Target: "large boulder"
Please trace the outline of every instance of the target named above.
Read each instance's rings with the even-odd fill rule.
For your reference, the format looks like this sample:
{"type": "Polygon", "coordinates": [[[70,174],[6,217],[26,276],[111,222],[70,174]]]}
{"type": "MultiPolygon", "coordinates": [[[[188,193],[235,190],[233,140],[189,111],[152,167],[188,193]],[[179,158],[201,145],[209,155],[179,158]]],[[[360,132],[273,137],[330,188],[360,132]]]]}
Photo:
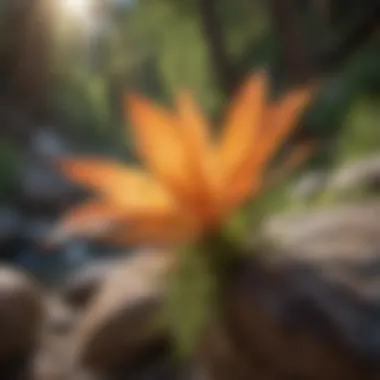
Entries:
{"type": "Polygon", "coordinates": [[[226,295],[226,312],[221,321],[214,323],[204,343],[201,358],[208,379],[221,380],[234,378],[244,380],[253,379],[291,379],[372,380],[380,378],[380,256],[380,200],[361,203],[342,205],[334,208],[272,218],[264,226],[264,234],[270,243],[262,252],[239,272],[226,295]]]}
{"type": "Polygon", "coordinates": [[[116,371],[129,362],[133,363],[140,352],[151,349],[155,351],[157,347],[161,347],[162,340],[161,331],[153,329],[166,290],[164,278],[168,268],[168,261],[166,255],[156,251],[147,251],[145,252],[138,252],[133,256],[122,261],[106,276],[98,292],[90,302],[84,312],[73,338],[73,351],[79,366],[97,373],[116,371]]]}

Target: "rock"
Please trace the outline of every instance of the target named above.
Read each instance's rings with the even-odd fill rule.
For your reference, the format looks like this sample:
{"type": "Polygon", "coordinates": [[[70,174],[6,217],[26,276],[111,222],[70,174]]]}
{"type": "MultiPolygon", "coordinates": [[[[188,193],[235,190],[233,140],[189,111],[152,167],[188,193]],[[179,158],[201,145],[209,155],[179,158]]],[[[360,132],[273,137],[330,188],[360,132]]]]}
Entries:
{"type": "Polygon", "coordinates": [[[260,380],[269,379],[284,380],[291,379],[372,380],[380,378],[380,264],[380,200],[348,204],[327,209],[271,218],[263,228],[264,235],[270,243],[260,255],[239,271],[225,299],[226,312],[222,319],[212,325],[205,340],[200,361],[210,380],[238,379],[245,380],[254,378],[260,380]]]}
{"type": "Polygon", "coordinates": [[[67,143],[63,138],[56,133],[53,132],[51,126],[46,126],[48,127],[37,129],[31,138],[30,148],[34,151],[33,152],[47,159],[51,159],[70,153],[71,149],[67,143]]]}
{"type": "Polygon", "coordinates": [[[35,346],[41,326],[43,314],[43,301],[42,292],[38,285],[24,273],[14,268],[2,265],[0,269],[0,368],[5,368],[12,362],[24,359],[31,355],[35,346]]]}
{"type": "Polygon", "coordinates": [[[23,208],[32,214],[49,217],[54,216],[58,213],[62,212],[74,203],[82,199],[86,192],[66,179],[56,170],[44,160],[31,157],[28,161],[22,168],[19,178],[19,185],[23,208]]]}
{"type": "Polygon", "coordinates": [[[73,332],[78,320],[78,314],[67,305],[58,295],[53,293],[47,296],[45,300],[46,308],[46,312],[43,327],[41,331],[38,348],[35,352],[30,370],[31,374],[31,379],[48,380],[67,380],[71,379],[71,374],[74,368],[72,359],[70,342],[71,342],[73,332]]]}
{"type": "Polygon", "coordinates": [[[370,200],[368,201],[347,203],[331,207],[320,208],[306,212],[279,215],[267,219],[262,229],[262,234],[265,239],[277,242],[284,248],[293,253],[298,260],[304,259],[310,261],[326,262],[330,264],[332,259],[336,261],[340,258],[346,262],[351,259],[358,263],[358,257],[361,260],[376,256],[380,248],[380,200],[370,200]]]}
{"type": "Polygon", "coordinates": [[[53,331],[46,329],[41,337],[38,349],[35,353],[30,370],[30,375],[31,379],[48,380],[68,380],[72,378],[71,375],[74,371],[73,358],[71,352],[71,337],[70,333],[66,334],[57,334],[57,331],[53,331]]]}
{"type": "MultiPolygon", "coordinates": [[[[285,380],[294,379],[317,380],[375,380],[380,378],[380,210],[380,198],[364,202],[350,203],[328,208],[288,215],[278,215],[267,220],[263,227],[263,236],[268,243],[261,247],[263,254],[251,260],[238,272],[225,296],[225,314],[211,323],[199,354],[199,360],[188,378],[192,380],[251,380],[285,380]]],[[[54,348],[45,348],[45,354],[40,356],[40,380],[145,380],[178,379],[179,374],[170,364],[170,346],[164,333],[152,329],[165,294],[164,276],[168,268],[167,257],[154,252],[142,252],[99,269],[97,288],[84,302],[76,328],[63,341],[59,334],[50,335],[50,343],[57,351],[53,359],[54,348]]]]}
{"type": "Polygon", "coordinates": [[[45,165],[40,164],[36,162],[30,162],[24,169],[21,175],[21,191],[33,199],[40,200],[53,200],[64,197],[73,189],[62,178],[59,173],[54,172],[52,169],[45,165]]]}
{"type": "Polygon", "coordinates": [[[168,269],[169,262],[165,254],[154,251],[138,252],[135,256],[120,262],[106,278],[99,292],[90,303],[80,322],[73,341],[73,347],[75,347],[75,355],[81,367],[98,373],[114,371],[128,363],[132,363],[138,353],[153,346],[160,345],[162,333],[158,329],[153,331],[153,325],[156,320],[165,291],[164,275],[168,269]]]}
{"type": "Polygon", "coordinates": [[[319,194],[324,188],[328,179],[327,173],[323,172],[310,172],[301,177],[292,190],[291,197],[297,200],[304,199],[302,200],[307,200],[319,194]]]}
{"type": "Polygon", "coordinates": [[[297,200],[302,199],[307,200],[326,191],[331,191],[343,195],[358,190],[362,190],[377,193],[380,189],[380,154],[375,154],[353,163],[346,164],[330,173],[323,171],[316,171],[307,173],[300,178],[291,191],[291,197],[297,200]]]}
{"type": "MultiPolygon", "coordinates": [[[[92,266],[87,273],[93,273],[99,270],[102,274],[99,285],[99,293],[95,292],[94,298],[81,307],[75,309],[73,321],[69,314],[72,310],[63,299],[54,294],[48,298],[48,312],[40,347],[33,362],[32,378],[42,380],[118,380],[131,379],[174,380],[177,373],[171,363],[166,341],[149,333],[150,323],[155,316],[155,311],[163,291],[160,279],[165,272],[167,261],[157,252],[141,252],[136,257],[110,262],[102,262],[92,266]],[[101,271],[107,267],[107,271],[101,271]],[[69,320],[69,328],[66,328],[69,320]]],[[[80,276],[80,271],[72,277],[80,276]]]]}
{"type": "Polygon", "coordinates": [[[99,260],[76,270],[74,273],[67,278],[60,290],[61,295],[67,304],[76,309],[84,309],[95,295],[108,276],[110,276],[119,264],[119,260],[99,260]]]}
{"type": "Polygon", "coordinates": [[[353,163],[346,164],[331,175],[329,187],[334,190],[345,191],[360,187],[369,188],[379,191],[380,187],[380,155],[376,154],[353,163]]]}
{"type": "Polygon", "coordinates": [[[51,231],[51,227],[54,222],[55,221],[51,218],[31,218],[25,223],[23,234],[28,238],[36,242],[43,241],[43,238],[51,231]]]}
{"type": "Polygon", "coordinates": [[[78,319],[78,313],[75,311],[61,299],[56,295],[54,294],[47,298],[47,310],[45,324],[45,328],[47,331],[47,333],[54,334],[63,335],[70,333],[74,328],[78,319]]]}
{"type": "Polygon", "coordinates": [[[22,229],[24,224],[24,219],[20,213],[14,209],[6,206],[0,206],[0,242],[18,235],[22,229]]]}

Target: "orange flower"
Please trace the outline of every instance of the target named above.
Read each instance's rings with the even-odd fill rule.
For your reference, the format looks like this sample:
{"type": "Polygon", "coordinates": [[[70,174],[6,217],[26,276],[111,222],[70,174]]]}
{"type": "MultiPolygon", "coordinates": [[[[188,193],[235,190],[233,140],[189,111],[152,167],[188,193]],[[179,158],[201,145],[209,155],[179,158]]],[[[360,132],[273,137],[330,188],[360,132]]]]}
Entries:
{"type": "Polygon", "coordinates": [[[206,230],[217,227],[262,186],[265,167],[279,145],[295,126],[299,112],[310,100],[310,88],[303,88],[294,90],[275,103],[267,105],[267,82],[264,73],[258,73],[249,78],[244,84],[229,107],[221,136],[217,139],[213,138],[207,121],[189,93],[182,93],[178,98],[175,112],[170,112],[154,105],[140,96],[132,95],[126,97],[126,109],[133,127],[133,137],[140,157],[147,171],[97,158],[69,159],[60,163],[60,167],[68,178],[95,191],[97,195],[94,200],[69,211],[58,226],[55,236],[66,237],[77,234],[87,236],[91,234],[109,236],[124,243],[149,242],[170,243],[194,238],[206,230]]]}

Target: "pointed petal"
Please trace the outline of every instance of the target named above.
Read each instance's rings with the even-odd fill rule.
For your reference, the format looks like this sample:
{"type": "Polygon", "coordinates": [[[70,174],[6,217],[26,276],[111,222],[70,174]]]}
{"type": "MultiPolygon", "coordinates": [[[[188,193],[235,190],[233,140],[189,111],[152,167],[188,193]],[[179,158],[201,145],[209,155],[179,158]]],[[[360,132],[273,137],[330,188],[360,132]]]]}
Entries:
{"type": "Polygon", "coordinates": [[[72,208],[66,213],[61,220],[49,235],[47,239],[49,243],[54,245],[76,237],[86,237],[86,238],[105,234],[113,227],[115,223],[119,222],[124,216],[120,209],[111,204],[109,204],[100,200],[93,200],[72,208]]]}
{"type": "Polygon", "coordinates": [[[131,227],[135,228],[148,224],[165,225],[179,214],[179,210],[174,208],[165,208],[160,204],[155,204],[154,199],[147,197],[144,202],[136,203],[132,201],[130,207],[120,207],[105,200],[100,200],[90,201],[75,207],[68,211],[54,229],[49,239],[49,241],[58,243],[75,237],[90,238],[102,238],[107,236],[123,226],[127,226],[132,234],[133,230],[131,227]]]}
{"type": "Polygon", "coordinates": [[[155,176],[172,191],[176,196],[183,197],[187,195],[192,185],[191,177],[189,179],[188,158],[184,143],[180,133],[178,122],[178,118],[162,109],[153,105],[146,100],[138,96],[129,96],[126,100],[127,108],[130,120],[132,124],[138,151],[151,173],[155,176]]]}
{"type": "Polygon", "coordinates": [[[258,136],[257,144],[250,154],[230,179],[230,185],[225,197],[226,204],[237,205],[245,200],[259,190],[265,173],[266,165],[275,153],[278,147],[292,130],[297,126],[297,119],[303,109],[310,100],[311,96],[310,88],[303,88],[293,91],[288,94],[278,102],[272,105],[267,109],[265,118],[258,136]]]}
{"type": "Polygon", "coordinates": [[[271,105],[266,116],[267,120],[264,124],[265,128],[262,133],[262,147],[260,150],[260,164],[265,164],[275,153],[278,147],[283,141],[298,125],[298,121],[303,110],[310,101],[312,96],[312,92],[310,87],[305,86],[294,90],[285,95],[280,101],[271,105]]]}
{"type": "Polygon", "coordinates": [[[160,203],[165,207],[169,207],[172,202],[172,199],[165,189],[156,181],[145,173],[135,168],[123,165],[116,162],[95,158],[85,158],[81,159],[68,159],[60,161],[58,165],[67,178],[98,192],[107,198],[109,202],[117,203],[121,206],[135,204],[137,208],[142,203],[146,203],[148,198],[157,205],[160,203]]]}
{"type": "Polygon", "coordinates": [[[89,189],[116,197],[120,197],[120,193],[124,193],[129,187],[134,187],[147,179],[147,175],[143,172],[137,169],[128,167],[118,162],[100,158],[93,157],[79,158],[65,159],[58,161],[57,165],[61,171],[68,179],[77,183],[89,189]]]}
{"type": "Polygon", "coordinates": [[[237,95],[231,104],[230,109],[227,115],[226,123],[220,143],[219,153],[221,161],[221,171],[223,169],[225,181],[229,183],[229,178],[234,175],[234,171],[246,160],[247,155],[251,154],[257,141],[258,133],[262,123],[265,108],[266,96],[266,76],[261,72],[254,75],[245,82],[237,95]]]}
{"type": "Polygon", "coordinates": [[[188,152],[189,160],[189,169],[191,172],[195,188],[193,193],[195,197],[194,202],[194,206],[202,209],[199,211],[207,211],[204,209],[215,207],[214,200],[219,191],[219,186],[215,156],[215,151],[210,133],[210,128],[201,110],[188,92],[182,92],[178,98],[177,103],[178,114],[183,134],[183,138],[188,152]]]}
{"type": "Polygon", "coordinates": [[[304,87],[292,91],[283,97],[283,98],[279,103],[274,105],[274,121],[273,129],[270,133],[270,138],[268,135],[268,148],[266,155],[270,158],[275,152],[278,147],[283,141],[297,126],[301,113],[305,108],[311,99],[312,93],[310,87],[304,87]]]}
{"type": "Polygon", "coordinates": [[[202,112],[192,97],[189,92],[182,92],[177,99],[177,108],[184,135],[184,142],[189,146],[189,152],[193,157],[197,164],[205,157],[206,157],[211,147],[211,138],[209,133],[210,131],[209,125],[202,112]]]}
{"type": "Polygon", "coordinates": [[[251,197],[273,187],[293,171],[303,164],[310,156],[315,149],[315,145],[312,141],[308,143],[305,143],[294,148],[285,161],[276,168],[265,175],[264,170],[256,174],[253,181],[249,176],[242,176],[228,190],[226,196],[226,200],[224,204],[226,215],[247,199],[247,195],[251,197]]]}
{"type": "Polygon", "coordinates": [[[92,202],[86,203],[71,210],[63,218],[57,227],[54,236],[63,236],[67,239],[74,236],[91,237],[94,235],[104,235],[108,230],[104,226],[108,228],[114,227],[119,224],[132,223],[137,224],[148,221],[153,222],[159,222],[171,218],[179,212],[176,202],[172,199],[170,195],[155,182],[146,176],[145,181],[140,181],[133,184],[124,192],[118,193],[115,197],[115,191],[123,191],[119,189],[114,190],[108,195],[105,191],[105,196],[100,200],[92,202]]]}

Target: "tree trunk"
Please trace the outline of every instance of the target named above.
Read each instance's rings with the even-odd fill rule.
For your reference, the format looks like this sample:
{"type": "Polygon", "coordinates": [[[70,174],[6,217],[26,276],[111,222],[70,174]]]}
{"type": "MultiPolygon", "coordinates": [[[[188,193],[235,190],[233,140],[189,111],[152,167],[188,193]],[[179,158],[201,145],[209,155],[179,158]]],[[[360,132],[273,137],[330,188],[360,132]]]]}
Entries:
{"type": "Polygon", "coordinates": [[[274,25],[273,25],[276,30],[283,49],[283,55],[286,77],[293,83],[299,84],[303,82],[312,76],[315,70],[312,58],[310,53],[306,47],[307,43],[304,39],[304,34],[300,25],[297,13],[296,4],[294,0],[270,0],[270,9],[274,25]]]}
{"type": "Polygon", "coordinates": [[[16,45],[17,55],[15,69],[12,86],[12,94],[16,103],[28,110],[33,120],[37,122],[45,122],[48,117],[48,96],[50,81],[51,62],[50,61],[52,50],[52,32],[49,24],[52,16],[49,12],[50,8],[48,0],[33,0],[31,5],[25,6],[24,14],[20,24],[15,27],[22,28],[16,45]]]}
{"type": "Polygon", "coordinates": [[[198,0],[199,10],[204,37],[208,47],[211,63],[217,79],[219,86],[226,96],[230,96],[237,84],[237,76],[229,57],[226,44],[226,39],[223,32],[223,28],[217,14],[217,4],[215,0],[198,0]]]}

